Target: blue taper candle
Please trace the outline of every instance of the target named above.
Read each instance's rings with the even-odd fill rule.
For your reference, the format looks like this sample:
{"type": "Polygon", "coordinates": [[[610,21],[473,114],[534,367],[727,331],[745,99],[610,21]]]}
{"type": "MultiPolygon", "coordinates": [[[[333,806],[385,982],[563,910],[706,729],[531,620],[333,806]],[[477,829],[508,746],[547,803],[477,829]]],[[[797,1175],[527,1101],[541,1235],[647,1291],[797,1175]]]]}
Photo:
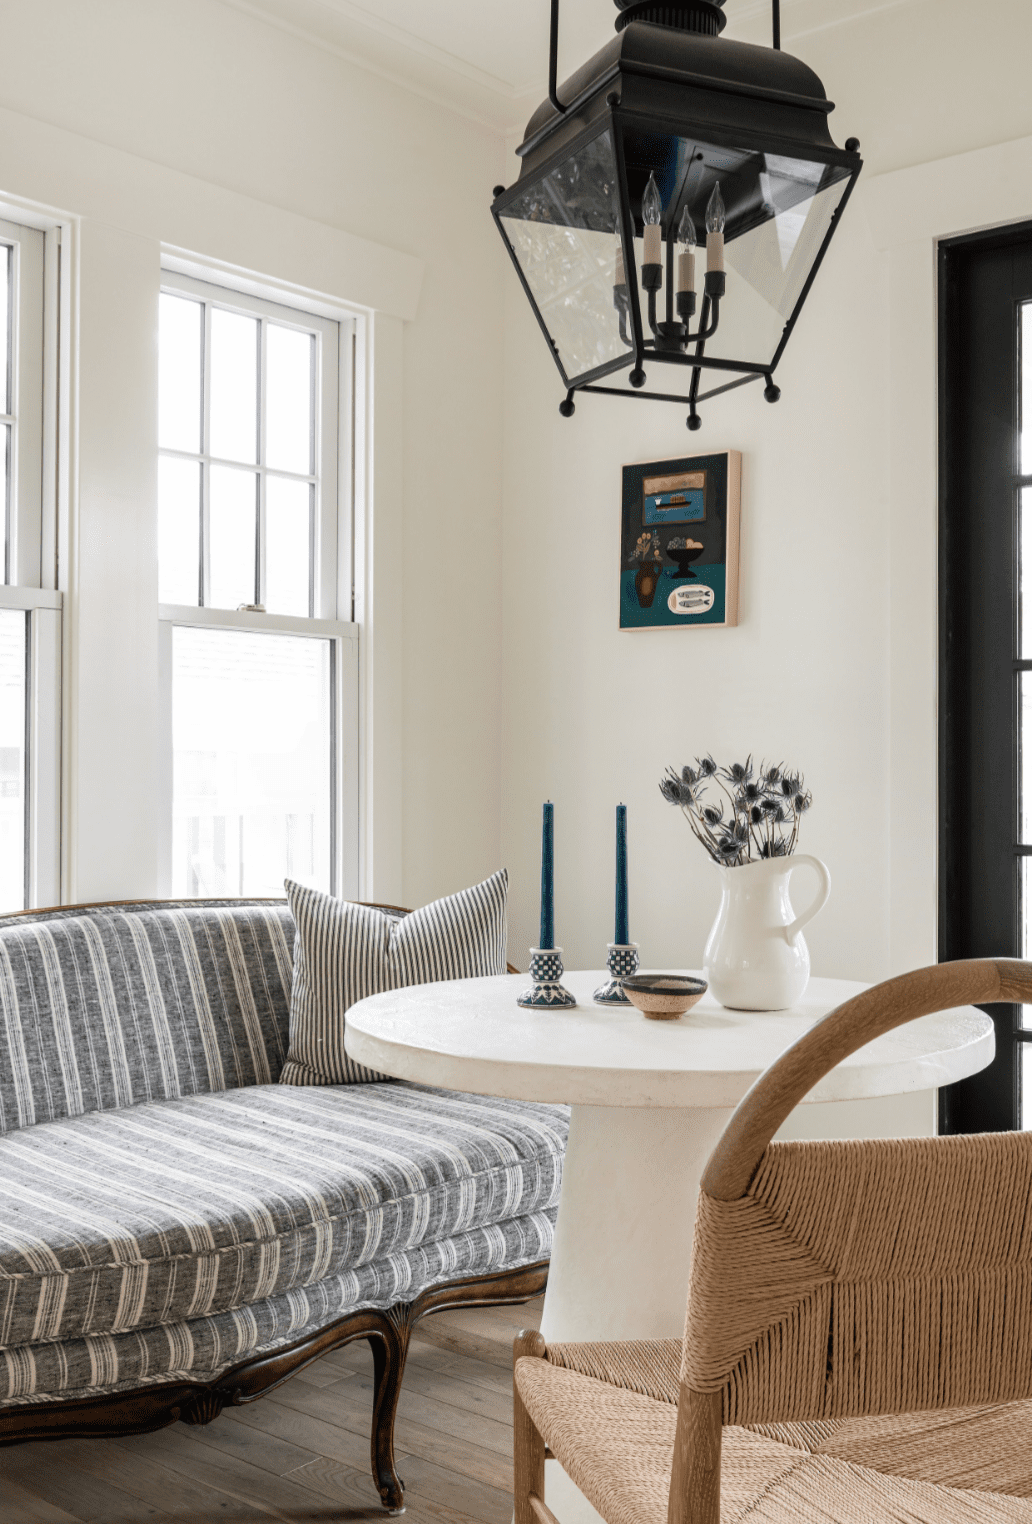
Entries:
{"type": "Polygon", "coordinates": [[[629,944],[628,909],[627,855],[626,807],[622,802],[616,809],[616,870],[615,893],[615,923],[614,942],[618,945],[625,945],[629,944]]]}
{"type": "Polygon", "coordinates": [[[553,803],[549,801],[543,804],[541,870],[540,930],[539,947],[546,950],[554,947],[554,873],[553,850],[553,803]]]}

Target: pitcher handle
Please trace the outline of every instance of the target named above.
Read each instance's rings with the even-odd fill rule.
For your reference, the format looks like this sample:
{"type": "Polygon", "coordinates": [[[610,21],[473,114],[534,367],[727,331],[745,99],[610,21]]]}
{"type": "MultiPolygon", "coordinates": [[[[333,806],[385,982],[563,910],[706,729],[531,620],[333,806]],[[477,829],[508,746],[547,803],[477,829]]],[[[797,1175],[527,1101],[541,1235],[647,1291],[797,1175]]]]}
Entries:
{"type": "Polygon", "coordinates": [[[809,865],[817,874],[819,881],[818,894],[811,906],[783,929],[786,941],[791,942],[804,926],[812,920],[827,902],[831,891],[830,873],[825,864],[815,857],[804,854],[794,854],[787,860],[792,869],[804,864],[809,865]]]}

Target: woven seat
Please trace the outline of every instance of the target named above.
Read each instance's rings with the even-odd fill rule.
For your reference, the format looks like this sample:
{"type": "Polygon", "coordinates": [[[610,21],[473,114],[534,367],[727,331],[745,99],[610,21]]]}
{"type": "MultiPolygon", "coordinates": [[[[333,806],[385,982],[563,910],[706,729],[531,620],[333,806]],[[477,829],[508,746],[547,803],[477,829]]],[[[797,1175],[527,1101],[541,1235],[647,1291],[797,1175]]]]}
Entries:
{"type": "MultiPolygon", "coordinates": [[[[891,1475],[953,1487],[1032,1497],[1032,1400],[1006,1404],[880,1417],[763,1424],[726,1429],[723,1444],[752,1434],[794,1449],[844,1460],[891,1475]]],[[[683,1340],[591,1344],[552,1344],[546,1354],[550,1363],[677,1408],[683,1340]]],[[[540,1368],[527,1365],[526,1376],[531,1380],[540,1368]]]]}
{"type": "MultiPolygon", "coordinates": [[[[866,1524],[875,1520],[952,1524],[978,1520],[1032,1520],[1028,1450],[1032,1404],[1015,1404],[1004,1410],[1006,1435],[994,1431],[1001,1409],[984,1410],[967,1439],[959,1438],[968,1415],[941,1415],[943,1445],[919,1443],[909,1456],[907,1443],[899,1444],[899,1420],[856,1420],[824,1426],[833,1431],[851,1430],[843,1449],[872,1454],[869,1466],[844,1457],[831,1443],[813,1452],[798,1444],[781,1443],[753,1430],[732,1426],[722,1436],[720,1522],[730,1524],[746,1517],[778,1524],[866,1524]],[[986,1485],[995,1465],[1006,1483],[1007,1456],[1025,1473],[1019,1478],[1020,1496],[1004,1496],[986,1485]],[[908,1475],[909,1463],[926,1472],[934,1458],[946,1471],[965,1477],[958,1485],[941,1485],[941,1479],[908,1475]],[[865,1441],[865,1431],[878,1423],[886,1446],[865,1441]],[[902,1474],[887,1471],[894,1460],[908,1467],[902,1474]]],[[[677,1414],[674,1406],[529,1358],[521,1363],[519,1389],[525,1408],[556,1458],[608,1524],[666,1524],[677,1414]]],[[[927,1424],[903,1425],[912,1440],[930,1440],[927,1424]]]]}
{"type": "Polygon", "coordinates": [[[780,1524],[959,1524],[963,1521],[1032,1520],[1032,1137],[1021,1133],[955,1138],[773,1144],[773,1133],[816,1081],[856,1048],[909,1019],[958,1005],[1032,1000],[1032,964],[986,960],[924,969],[866,992],[827,1016],[761,1077],[734,1114],[704,1173],[697,1212],[685,1340],[547,1346],[539,1334],[521,1334],[515,1345],[515,1524],[549,1524],[553,1517],[543,1502],[545,1446],[609,1524],[729,1524],[742,1518],[780,1524]]]}

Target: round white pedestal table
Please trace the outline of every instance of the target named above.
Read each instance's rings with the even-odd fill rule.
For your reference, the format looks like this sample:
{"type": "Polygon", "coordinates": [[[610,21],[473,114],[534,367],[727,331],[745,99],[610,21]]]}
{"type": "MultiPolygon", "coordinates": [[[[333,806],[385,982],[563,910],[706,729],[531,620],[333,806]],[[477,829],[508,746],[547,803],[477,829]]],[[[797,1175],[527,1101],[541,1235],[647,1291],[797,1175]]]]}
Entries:
{"type": "MultiPolygon", "coordinates": [[[[511,1098],[570,1103],[572,1120],[541,1328],[546,1340],[600,1340],[682,1336],[696,1200],[702,1170],[735,1105],[774,1059],[827,1012],[868,986],[852,981],[812,978],[801,1003],[784,1013],[725,1010],[709,994],[677,1022],[650,1022],[633,1007],[597,1006],[590,997],[606,976],[597,970],[563,975],[579,1005],[551,1010],[524,1009],[515,1004],[527,976],[502,976],[408,987],[361,1000],[347,1014],[346,1048],[353,1059],[371,1069],[420,1083],[511,1098]]],[[[918,1019],[860,1049],[815,1086],[780,1136],[890,1136],[934,1133],[934,1090],[985,1068],[994,1055],[993,1025],[984,1013],[969,1006],[918,1019]]],[[[548,1500],[563,1523],[595,1513],[557,1467],[548,1467],[548,1500]]]]}

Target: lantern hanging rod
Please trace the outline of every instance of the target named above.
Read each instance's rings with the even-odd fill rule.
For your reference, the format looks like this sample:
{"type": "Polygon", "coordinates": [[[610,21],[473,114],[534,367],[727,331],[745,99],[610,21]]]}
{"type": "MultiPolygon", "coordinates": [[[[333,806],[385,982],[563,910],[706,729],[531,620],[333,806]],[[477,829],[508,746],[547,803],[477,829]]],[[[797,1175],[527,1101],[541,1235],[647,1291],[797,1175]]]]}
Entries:
{"type": "MultiPolygon", "coordinates": [[[[550,31],[549,70],[548,96],[551,103],[559,114],[565,114],[567,108],[562,105],[557,93],[557,60],[559,9],[559,0],[551,0],[550,31]]],[[[773,0],[776,5],[778,0],[773,0]]]]}

